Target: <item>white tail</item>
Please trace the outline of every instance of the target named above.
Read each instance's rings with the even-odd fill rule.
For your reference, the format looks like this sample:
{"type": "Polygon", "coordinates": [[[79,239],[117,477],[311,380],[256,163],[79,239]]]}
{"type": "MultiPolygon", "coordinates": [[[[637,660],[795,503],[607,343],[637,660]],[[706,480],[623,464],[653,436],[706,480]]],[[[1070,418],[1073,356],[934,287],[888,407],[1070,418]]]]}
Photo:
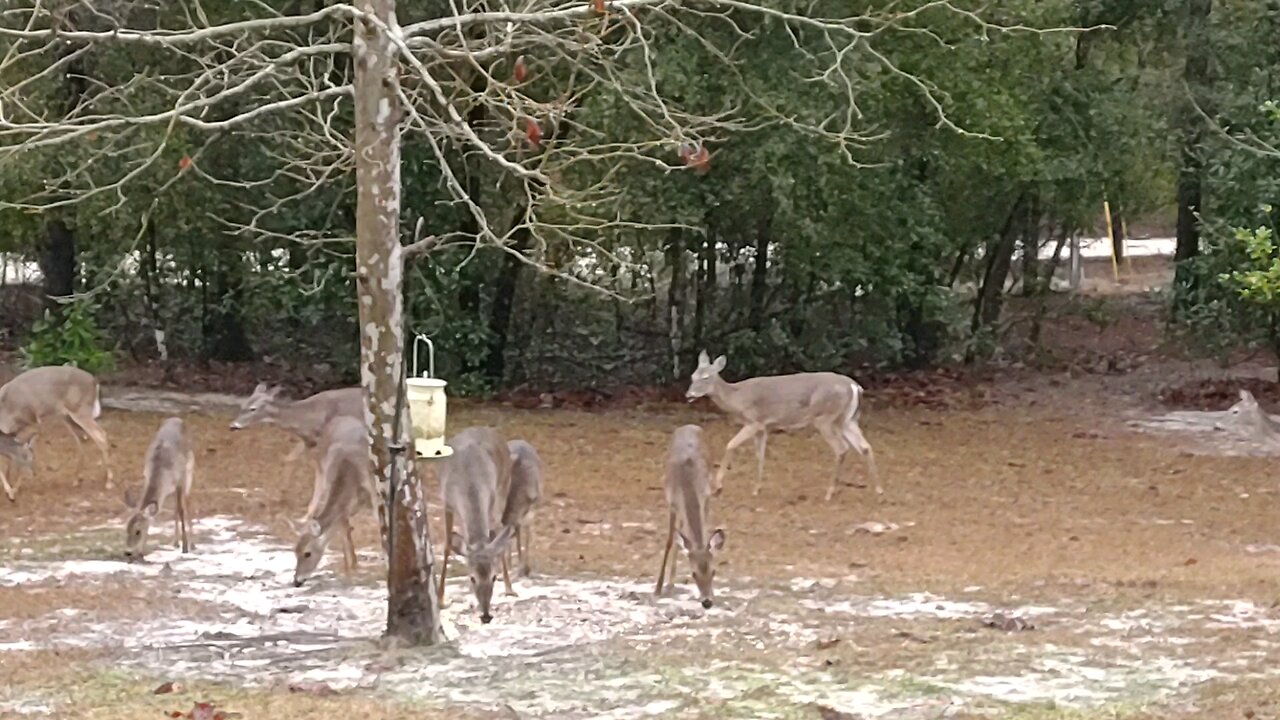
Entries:
{"type": "MultiPolygon", "coordinates": [[[[234,431],[261,424],[273,424],[297,436],[301,442],[285,459],[286,464],[292,464],[307,454],[306,462],[311,465],[315,473],[319,472],[320,454],[316,450],[325,425],[336,416],[354,418],[363,422],[365,409],[362,389],[358,387],[338,389],[320,392],[298,401],[291,401],[280,397],[281,389],[260,382],[242,405],[240,414],[230,423],[230,429],[234,431]]],[[[308,516],[312,515],[323,501],[318,485],[308,507],[308,516]]]]}
{"type": "MultiPolygon", "coordinates": [[[[537,505],[541,502],[543,494],[544,465],[535,448],[528,442],[521,440],[513,440],[507,443],[511,462],[510,488],[507,495],[502,517],[502,525],[515,527],[515,543],[520,564],[519,574],[526,577],[531,574],[531,565],[533,534],[533,521],[537,505]]],[[[510,549],[508,548],[507,564],[510,565],[510,549]]]]}
{"type": "Polygon", "coordinates": [[[439,465],[439,476],[445,513],[445,551],[438,592],[440,605],[444,607],[444,593],[450,552],[463,556],[467,563],[482,623],[492,621],[490,610],[493,587],[500,564],[507,593],[512,593],[505,550],[516,528],[500,524],[511,485],[511,451],[494,428],[479,427],[463,430],[448,441],[455,453],[439,465]],[[454,532],[455,519],[461,519],[463,533],[454,532]]]}
{"type": "Polygon", "coordinates": [[[189,552],[192,546],[189,537],[192,518],[189,507],[189,497],[194,475],[194,454],[181,419],[172,416],[162,423],[148,448],[144,464],[144,483],[141,495],[136,499],[126,491],[125,502],[132,512],[126,525],[125,556],[131,560],[139,560],[145,555],[145,546],[150,524],[170,495],[175,495],[175,546],[180,545],[183,553],[189,552]]]}
{"type": "MultiPolygon", "coordinates": [[[[28,370],[0,387],[0,435],[8,436],[32,449],[40,430],[49,420],[62,420],[79,446],[86,437],[99,448],[108,488],[113,487],[113,474],[111,470],[107,435],[96,420],[100,412],[98,381],[88,372],[71,366],[49,366],[28,370]]],[[[20,470],[11,486],[7,474],[0,474],[0,480],[10,501],[15,501],[21,474],[20,470]]],[[[77,485],[82,481],[77,470],[77,485]]]]}
{"type": "Polygon", "coordinates": [[[370,471],[368,434],[363,420],[345,416],[336,416],[324,426],[317,441],[320,459],[313,498],[323,498],[313,513],[310,509],[301,527],[294,527],[299,535],[295,548],[296,565],[293,585],[300,586],[312,575],[322,559],[333,532],[341,528],[344,542],[344,572],[350,574],[357,565],[350,518],[362,507],[371,507],[375,492],[370,471]]]}
{"type": "Polygon", "coordinates": [[[852,450],[864,455],[877,493],[882,492],[872,450],[858,424],[863,389],[849,377],[835,373],[824,372],[758,377],[735,383],[726,382],[720,376],[726,361],[723,355],[712,362],[703,350],[686,395],[689,401],[706,395],[743,427],[729,442],[713,482],[713,491],[718,494],[723,486],[723,478],[728,471],[732,452],[748,440],[755,438],[757,454],[757,480],[752,494],[759,494],[762,485],[768,432],[775,430],[794,430],[814,426],[828,443],[837,459],[826,499],[830,500],[835,493],[847,454],[852,450]]]}
{"type": "MultiPolygon", "coordinates": [[[[660,596],[663,592],[664,580],[674,538],[678,538],[681,549],[686,552],[702,606],[709,609],[713,604],[714,555],[724,546],[725,534],[721,528],[709,532],[709,500],[711,491],[702,439],[703,429],[696,425],[684,425],[674,430],[668,455],[664,485],[669,512],[669,530],[658,575],[655,593],[660,596]]],[[[666,583],[673,586],[676,562],[674,557],[671,561],[671,577],[666,583]]]]}

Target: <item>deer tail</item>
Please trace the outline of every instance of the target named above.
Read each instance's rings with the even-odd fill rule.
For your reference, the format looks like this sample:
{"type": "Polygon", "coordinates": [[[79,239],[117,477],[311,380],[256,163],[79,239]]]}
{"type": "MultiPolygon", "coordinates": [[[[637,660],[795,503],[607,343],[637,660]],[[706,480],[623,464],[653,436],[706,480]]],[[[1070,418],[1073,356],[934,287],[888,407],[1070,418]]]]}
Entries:
{"type": "Polygon", "coordinates": [[[853,422],[855,423],[859,421],[861,414],[861,401],[863,392],[860,386],[855,382],[851,382],[852,396],[846,418],[846,424],[853,422]]]}
{"type": "Polygon", "coordinates": [[[95,400],[92,413],[92,419],[98,419],[101,413],[100,390],[100,385],[95,384],[95,400]]]}

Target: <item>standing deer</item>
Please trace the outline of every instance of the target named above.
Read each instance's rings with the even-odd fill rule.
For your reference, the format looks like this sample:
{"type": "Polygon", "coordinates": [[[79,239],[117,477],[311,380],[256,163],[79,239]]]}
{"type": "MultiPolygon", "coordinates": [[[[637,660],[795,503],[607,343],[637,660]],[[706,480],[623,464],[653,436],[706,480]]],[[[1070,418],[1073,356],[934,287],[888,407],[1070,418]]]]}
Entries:
{"type": "MultiPolygon", "coordinates": [[[[515,527],[515,542],[520,564],[518,573],[524,577],[530,577],[533,534],[533,521],[536,509],[542,498],[544,470],[542,461],[535,448],[528,442],[521,440],[513,440],[507,443],[510,452],[511,468],[510,486],[502,517],[502,525],[515,527]]],[[[510,565],[510,548],[508,547],[506,564],[510,565]]]]}
{"type": "Polygon", "coordinates": [[[281,388],[259,383],[252,394],[243,403],[240,414],[230,423],[230,429],[234,431],[260,424],[274,424],[296,436],[301,442],[285,459],[286,465],[291,465],[305,454],[317,480],[307,511],[308,516],[313,515],[323,501],[319,467],[321,452],[316,449],[322,432],[329,420],[339,416],[355,418],[363,422],[365,409],[362,389],[358,387],[344,388],[320,392],[298,401],[279,398],[281,388]]]}
{"type": "Polygon", "coordinates": [[[150,524],[170,495],[175,495],[174,534],[175,547],[180,545],[183,553],[190,553],[191,545],[189,538],[191,519],[188,501],[194,474],[194,454],[182,420],[172,416],[162,423],[148,448],[144,464],[144,484],[141,497],[136,500],[126,490],[125,503],[132,511],[126,525],[124,554],[130,561],[143,559],[150,524]]]}
{"type": "MultiPolygon", "coordinates": [[[[111,469],[107,434],[96,421],[101,411],[98,381],[89,372],[70,366],[46,366],[25,371],[0,387],[0,435],[26,445],[30,451],[44,423],[55,419],[64,422],[79,447],[87,436],[98,448],[106,478],[106,488],[113,488],[113,474],[111,469]]],[[[0,479],[9,501],[15,501],[22,467],[11,485],[6,474],[0,474],[0,479]]],[[[33,470],[28,462],[26,471],[30,474],[33,470]]],[[[77,485],[83,482],[77,471],[77,485]]]]}
{"type": "Polygon", "coordinates": [[[443,607],[450,551],[466,559],[473,591],[479,607],[481,622],[487,624],[493,619],[490,610],[493,587],[500,563],[507,592],[512,593],[505,550],[516,529],[508,524],[495,531],[493,526],[500,525],[511,484],[511,456],[509,448],[495,428],[475,427],[461,431],[449,441],[454,454],[439,465],[439,473],[445,516],[445,550],[439,586],[439,605],[443,607]],[[454,532],[455,519],[461,519],[463,533],[454,532]]]}
{"type": "MultiPolygon", "coordinates": [[[[664,485],[669,512],[669,529],[655,590],[655,595],[662,596],[665,575],[674,537],[686,553],[703,608],[710,609],[713,604],[714,555],[724,547],[725,533],[721,528],[707,533],[710,490],[701,426],[685,424],[674,431],[668,455],[664,485]]],[[[666,584],[674,585],[676,559],[671,558],[671,575],[666,584]]]]}
{"type": "Polygon", "coordinates": [[[852,449],[865,456],[877,493],[882,493],[872,450],[858,424],[862,387],[851,378],[837,373],[821,372],[750,378],[736,383],[725,382],[720,376],[727,360],[722,355],[712,362],[703,350],[686,395],[689,401],[708,395],[717,406],[743,427],[728,443],[713,482],[713,493],[720,494],[733,450],[754,437],[757,451],[757,479],[752,495],[758,495],[762,486],[768,432],[772,430],[787,431],[814,426],[829,445],[837,458],[826,501],[834,495],[847,453],[852,449]]]}
{"type": "Polygon", "coordinates": [[[317,442],[321,456],[317,487],[323,487],[323,502],[314,514],[309,513],[300,528],[294,527],[299,535],[295,548],[296,566],[293,583],[300,588],[319,565],[333,532],[341,526],[344,543],[344,572],[349,575],[357,564],[350,520],[359,508],[370,507],[376,494],[370,470],[368,434],[364,421],[345,416],[336,416],[325,425],[317,442]]]}

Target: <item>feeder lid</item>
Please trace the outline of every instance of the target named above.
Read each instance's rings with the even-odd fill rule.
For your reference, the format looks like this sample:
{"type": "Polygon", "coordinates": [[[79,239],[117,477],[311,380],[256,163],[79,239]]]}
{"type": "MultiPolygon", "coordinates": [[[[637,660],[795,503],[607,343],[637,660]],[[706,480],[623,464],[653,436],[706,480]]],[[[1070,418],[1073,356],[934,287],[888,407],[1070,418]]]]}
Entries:
{"type": "Polygon", "coordinates": [[[447,385],[447,381],[439,378],[419,377],[407,377],[406,381],[408,385],[421,388],[444,387],[447,385]]]}

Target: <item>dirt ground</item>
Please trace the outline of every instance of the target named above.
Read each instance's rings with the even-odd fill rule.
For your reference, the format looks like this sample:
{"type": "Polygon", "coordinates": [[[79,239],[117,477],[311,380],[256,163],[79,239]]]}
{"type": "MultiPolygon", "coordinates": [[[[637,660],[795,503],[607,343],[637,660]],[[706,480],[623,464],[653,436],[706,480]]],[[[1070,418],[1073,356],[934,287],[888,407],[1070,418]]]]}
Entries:
{"type": "MultiPolygon", "coordinates": [[[[712,515],[729,536],[716,579],[720,604],[704,614],[685,581],[672,599],[650,598],[666,520],[661,488],[662,457],[672,429],[687,421],[704,425],[713,461],[736,429],[710,406],[670,404],[594,412],[453,403],[450,430],[486,424],[535,444],[547,464],[547,501],[537,520],[535,577],[517,581],[518,598],[501,598],[493,626],[476,625],[461,568],[454,569],[446,618],[453,655],[401,656],[378,646],[376,529],[368,516],[357,525],[363,568],[352,580],[339,577],[333,550],[316,591],[296,591],[280,580],[292,565],[287,517],[301,517],[310,494],[310,477],[281,465],[293,442],[275,428],[229,431],[226,411],[185,415],[198,448],[193,508],[200,519],[194,556],[183,559],[167,547],[172,529],[166,514],[151,532],[155,558],[139,569],[119,563],[124,534],[121,491],[105,489],[95,456],[59,428],[37,447],[37,475],[0,514],[0,716],[148,717],[208,699],[245,717],[304,718],[344,712],[363,717],[996,717],[1033,718],[1278,717],[1280,694],[1273,676],[1280,657],[1280,550],[1273,457],[1192,452],[1186,436],[1141,431],[1129,422],[1159,412],[1157,390],[1185,365],[1153,358],[1124,373],[1008,371],[970,395],[984,400],[941,407],[871,401],[862,427],[876,451],[885,493],[877,497],[860,462],[849,463],[847,483],[830,503],[822,500],[833,459],[816,433],[772,436],[763,493],[753,498],[754,458],[742,449],[712,515]],[[306,638],[330,623],[334,636],[308,655],[300,650],[295,600],[316,616],[306,638]],[[151,694],[165,680],[186,685],[180,695],[151,694]]],[[[163,414],[109,410],[103,415],[119,480],[138,483],[145,448],[163,414]]],[[[1130,333],[1111,349],[1135,353],[1153,337],[1130,333]]]]}

